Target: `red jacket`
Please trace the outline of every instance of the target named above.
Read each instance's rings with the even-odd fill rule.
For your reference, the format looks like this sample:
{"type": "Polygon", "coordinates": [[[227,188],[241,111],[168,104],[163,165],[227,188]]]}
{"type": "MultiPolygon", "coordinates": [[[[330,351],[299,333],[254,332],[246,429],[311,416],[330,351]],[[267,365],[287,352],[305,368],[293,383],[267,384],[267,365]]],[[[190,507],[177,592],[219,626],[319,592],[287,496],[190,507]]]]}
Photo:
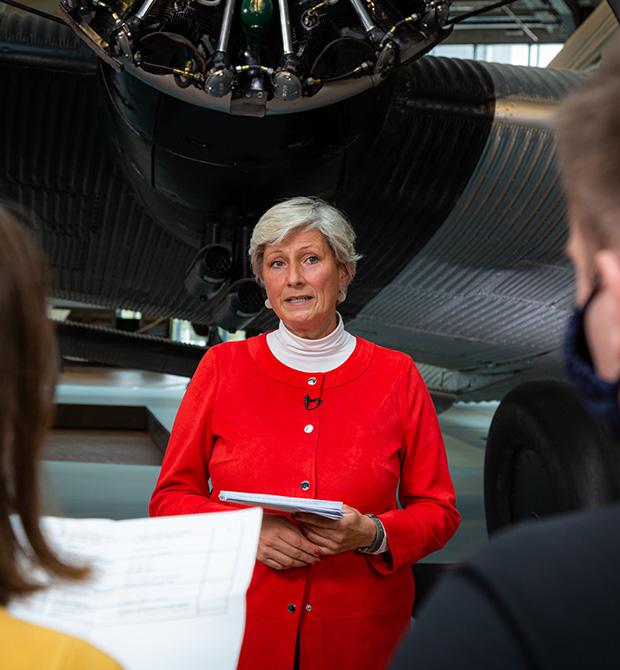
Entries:
{"type": "Polygon", "coordinates": [[[196,371],[179,410],[150,507],[152,516],[230,510],[231,506],[217,501],[220,489],[340,500],[364,513],[377,513],[386,530],[390,553],[373,556],[352,552],[322,558],[316,566],[277,571],[257,562],[247,598],[247,621],[239,668],[243,670],[292,670],[297,638],[299,637],[301,670],[378,670],[385,667],[398,640],[410,620],[414,591],[411,564],[443,546],[456,530],[459,518],[438,421],[425,385],[409,356],[358,339],[354,352],[344,364],[331,372],[310,374],[289,369],[273,356],[263,336],[210,348],[196,371]],[[305,395],[323,400],[317,409],[306,409],[305,395]],[[398,485],[401,510],[395,495],[398,485]],[[209,477],[214,488],[209,494],[209,477]]]}

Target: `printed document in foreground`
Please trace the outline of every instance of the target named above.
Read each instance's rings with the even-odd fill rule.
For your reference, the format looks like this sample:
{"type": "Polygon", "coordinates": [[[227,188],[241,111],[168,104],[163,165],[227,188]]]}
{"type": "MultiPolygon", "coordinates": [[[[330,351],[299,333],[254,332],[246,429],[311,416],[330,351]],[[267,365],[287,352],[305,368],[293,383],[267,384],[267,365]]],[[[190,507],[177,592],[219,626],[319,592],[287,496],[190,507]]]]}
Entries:
{"type": "Polygon", "coordinates": [[[16,616],[38,624],[62,630],[87,640],[116,658],[126,670],[169,670],[175,668],[186,670],[235,670],[245,624],[245,596],[254,567],[261,521],[261,509],[253,508],[246,510],[206,514],[126,520],[43,518],[42,525],[51,545],[64,557],[76,562],[86,561],[93,567],[93,578],[81,583],[54,583],[49,589],[11,603],[9,610],[16,616]]]}

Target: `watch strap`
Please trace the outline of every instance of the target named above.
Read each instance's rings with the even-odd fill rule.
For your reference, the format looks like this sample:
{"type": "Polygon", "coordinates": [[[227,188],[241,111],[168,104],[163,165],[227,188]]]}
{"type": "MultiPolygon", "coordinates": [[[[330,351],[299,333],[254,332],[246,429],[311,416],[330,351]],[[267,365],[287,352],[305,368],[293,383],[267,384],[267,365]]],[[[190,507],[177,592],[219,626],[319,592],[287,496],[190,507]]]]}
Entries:
{"type": "Polygon", "coordinates": [[[381,522],[376,515],[372,514],[365,514],[374,522],[376,529],[376,534],[374,542],[368,547],[362,547],[357,550],[361,553],[365,553],[370,554],[377,552],[382,545],[385,537],[385,530],[381,522]]]}

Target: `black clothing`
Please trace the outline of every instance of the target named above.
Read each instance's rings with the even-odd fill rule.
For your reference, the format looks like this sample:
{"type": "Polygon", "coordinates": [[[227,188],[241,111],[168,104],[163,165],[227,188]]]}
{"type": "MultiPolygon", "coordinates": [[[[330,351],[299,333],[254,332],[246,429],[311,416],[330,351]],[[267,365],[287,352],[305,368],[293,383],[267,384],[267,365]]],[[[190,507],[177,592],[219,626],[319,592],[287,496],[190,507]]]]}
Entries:
{"type": "Polygon", "coordinates": [[[470,669],[600,670],[620,668],[620,505],[603,509],[567,515],[549,520],[527,524],[498,536],[441,583],[425,605],[394,661],[391,670],[470,669]]]}

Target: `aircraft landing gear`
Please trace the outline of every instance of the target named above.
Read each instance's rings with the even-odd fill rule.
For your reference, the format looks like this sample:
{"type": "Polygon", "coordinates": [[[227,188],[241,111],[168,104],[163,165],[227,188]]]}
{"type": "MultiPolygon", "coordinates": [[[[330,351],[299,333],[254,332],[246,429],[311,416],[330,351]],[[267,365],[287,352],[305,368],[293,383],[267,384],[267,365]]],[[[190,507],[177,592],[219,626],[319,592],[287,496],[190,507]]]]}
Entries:
{"type": "Polygon", "coordinates": [[[504,527],[523,521],[573,510],[598,507],[620,499],[620,447],[581,403],[573,387],[559,380],[537,380],[522,384],[509,392],[499,406],[492,420],[486,447],[484,481],[486,519],[489,536],[504,527]]]}

